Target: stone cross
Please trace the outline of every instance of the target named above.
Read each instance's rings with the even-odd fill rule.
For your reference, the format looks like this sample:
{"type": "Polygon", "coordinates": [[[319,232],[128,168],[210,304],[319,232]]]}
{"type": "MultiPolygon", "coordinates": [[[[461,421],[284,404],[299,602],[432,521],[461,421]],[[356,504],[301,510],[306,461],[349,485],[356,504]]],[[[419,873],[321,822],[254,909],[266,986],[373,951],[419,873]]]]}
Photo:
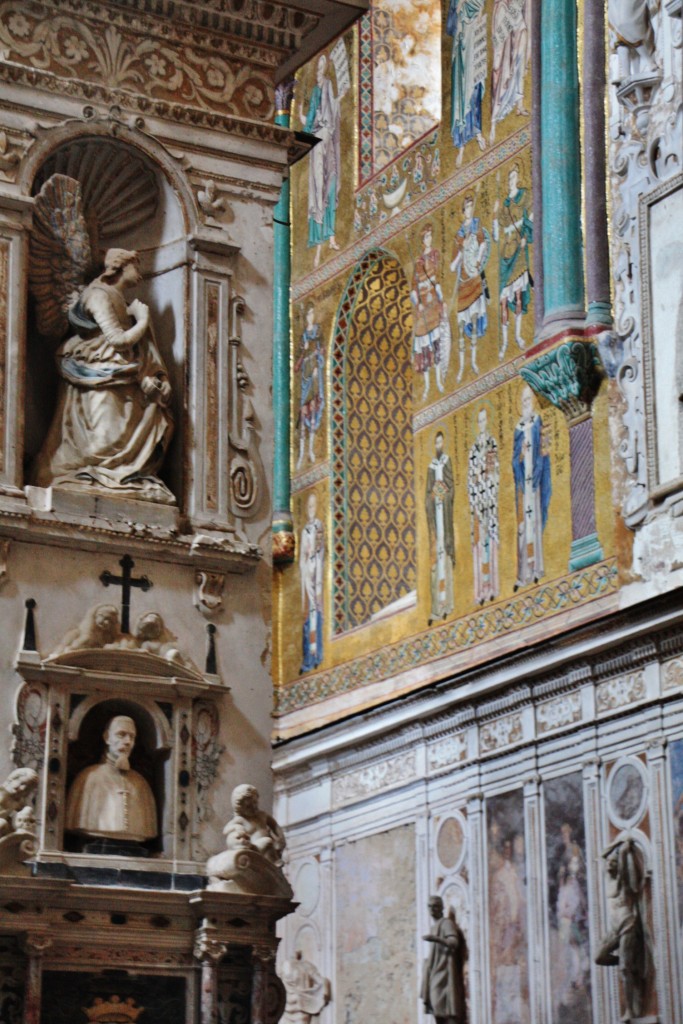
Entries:
{"type": "Polygon", "coordinates": [[[118,562],[122,569],[122,576],[116,576],[106,570],[101,573],[100,579],[104,586],[114,585],[122,587],[121,624],[121,631],[125,634],[130,634],[130,601],[132,588],[138,588],[145,592],[149,590],[153,585],[146,575],[135,579],[131,573],[135,563],[132,558],[127,554],[118,562]]]}

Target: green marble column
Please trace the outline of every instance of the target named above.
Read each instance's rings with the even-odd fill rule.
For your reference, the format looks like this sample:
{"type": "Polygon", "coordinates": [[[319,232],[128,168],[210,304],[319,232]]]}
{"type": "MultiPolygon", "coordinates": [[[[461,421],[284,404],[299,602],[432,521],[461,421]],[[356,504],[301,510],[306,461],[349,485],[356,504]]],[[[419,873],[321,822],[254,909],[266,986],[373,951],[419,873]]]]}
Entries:
{"type": "MultiPolygon", "coordinates": [[[[290,458],[290,287],[291,271],[290,224],[290,182],[288,176],[283,182],[280,198],[274,212],[274,276],[273,305],[273,393],[274,449],[272,537],[274,565],[282,565],[294,561],[295,541],[291,505],[290,458]]],[[[276,124],[288,128],[290,124],[290,109],[294,88],[294,80],[289,80],[276,88],[276,124]]]]}
{"type": "Polygon", "coordinates": [[[581,162],[579,124],[580,105],[577,60],[577,14],[575,0],[543,0],[541,18],[542,43],[541,48],[541,70],[542,92],[541,121],[543,221],[542,232],[543,252],[544,324],[583,317],[584,305],[583,255],[581,225],[581,162]]]}

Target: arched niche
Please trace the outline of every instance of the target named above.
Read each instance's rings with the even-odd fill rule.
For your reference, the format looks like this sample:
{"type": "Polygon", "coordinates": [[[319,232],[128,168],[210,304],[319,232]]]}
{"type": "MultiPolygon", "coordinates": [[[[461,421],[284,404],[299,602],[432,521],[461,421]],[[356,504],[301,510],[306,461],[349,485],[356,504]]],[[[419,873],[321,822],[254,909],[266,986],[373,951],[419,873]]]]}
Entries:
{"type": "MultiPolygon", "coordinates": [[[[149,152],[132,131],[102,134],[94,125],[92,132],[82,128],[78,134],[58,132],[24,171],[24,187],[34,198],[50,175],[57,173],[76,179],[81,185],[84,211],[92,232],[97,264],[109,248],[135,249],[139,254],[143,280],[133,293],[149,306],[157,344],[167,368],[173,392],[171,405],[175,421],[174,436],[159,474],[181,505],[183,491],[184,399],[187,353],[186,299],[188,291],[186,249],[187,233],[195,223],[195,209],[188,186],[169,171],[167,155],[162,163],[156,153],[149,152]]],[[[34,301],[29,292],[26,340],[26,373],[24,451],[24,482],[30,480],[30,466],[42,445],[54,414],[59,376],[53,359],[60,340],[44,338],[37,330],[34,301]]]]}
{"type": "MultiPolygon", "coordinates": [[[[132,718],[136,726],[136,740],[130,759],[130,767],[141,775],[149,785],[155,797],[159,830],[158,837],[143,844],[151,854],[163,851],[168,784],[166,765],[169,757],[171,744],[170,728],[159,707],[151,701],[140,701],[117,697],[109,698],[90,697],[77,704],[69,722],[68,731],[69,738],[64,796],[65,803],[72,784],[81,771],[102,761],[106,748],[104,734],[110,721],[119,715],[132,718]]],[[[72,853],[82,848],[83,838],[64,832],[64,849],[72,853]]]]}

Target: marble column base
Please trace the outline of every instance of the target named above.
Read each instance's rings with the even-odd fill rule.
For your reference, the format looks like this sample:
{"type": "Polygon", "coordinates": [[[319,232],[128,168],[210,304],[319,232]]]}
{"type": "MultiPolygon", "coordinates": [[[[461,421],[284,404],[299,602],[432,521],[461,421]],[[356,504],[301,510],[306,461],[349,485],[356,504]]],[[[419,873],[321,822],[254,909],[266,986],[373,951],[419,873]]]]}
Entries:
{"type": "Polygon", "coordinates": [[[572,541],[570,552],[569,567],[569,571],[575,571],[586,567],[602,560],[604,556],[602,548],[599,541],[597,533],[593,533],[581,538],[572,541]]]}

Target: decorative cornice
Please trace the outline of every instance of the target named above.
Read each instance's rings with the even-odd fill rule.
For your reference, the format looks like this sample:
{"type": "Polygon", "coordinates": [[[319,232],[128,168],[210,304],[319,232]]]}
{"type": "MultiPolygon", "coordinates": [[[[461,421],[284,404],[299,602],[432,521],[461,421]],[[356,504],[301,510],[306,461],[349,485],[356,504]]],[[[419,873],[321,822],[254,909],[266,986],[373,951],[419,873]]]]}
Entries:
{"type": "Polygon", "coordinates": [[[0,81],[25,86],[33,90],[39,90],[80,100],[88,104],[100,103],[108,107],[119,106],[140,115],[156,117],[176,123],[218,131],[252,141],[276,146],[280,149],[286,149],[289,161],[293,162],[307,153],[310,147],[296,137],[295,133],[264,120],[250,120],[227,113],[206,110],[190,105],[162,99],[156,99],[93,83],[61,78],[52,73],[0,61],[0,81]]]}

